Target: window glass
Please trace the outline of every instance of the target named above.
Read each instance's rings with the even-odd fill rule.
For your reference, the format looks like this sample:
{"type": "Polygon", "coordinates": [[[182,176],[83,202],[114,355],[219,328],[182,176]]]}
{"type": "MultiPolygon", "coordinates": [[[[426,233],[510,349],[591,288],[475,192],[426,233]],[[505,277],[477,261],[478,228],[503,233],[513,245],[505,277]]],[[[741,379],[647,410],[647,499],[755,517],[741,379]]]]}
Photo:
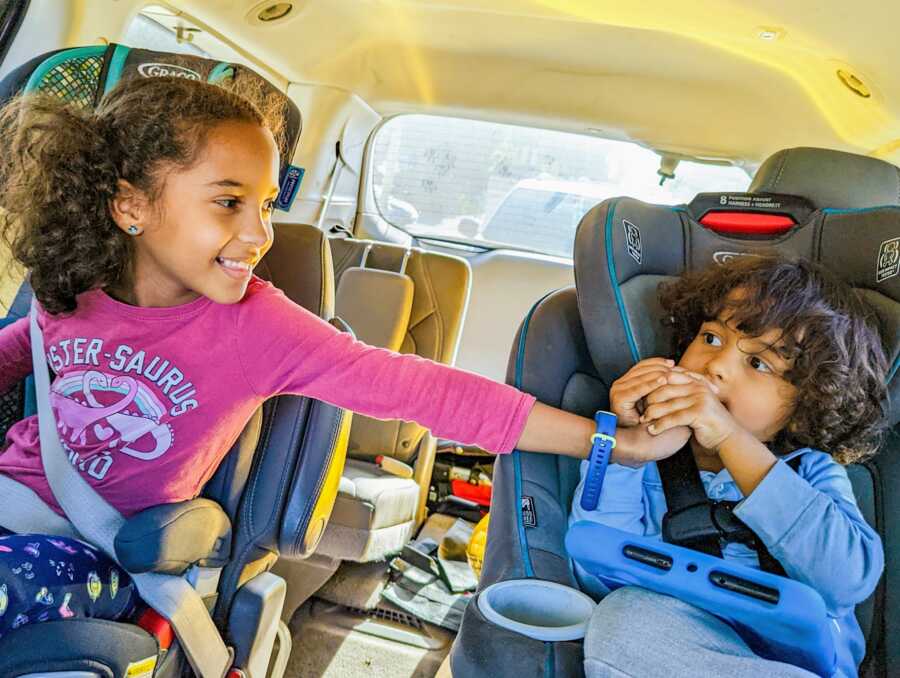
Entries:
{"type": "Polygon", "coordinates": [[[608,197],[629,196],[649,202],[675,205],[689,201],[700,191],[745,191],[751,178],[740,167],[681,161],[673,178],[659,185],[660,155],[633,143],[564,132],[465,119],[420,115],[403,115],[390,120],[378,130],[372,156],[373,186],[377,208],[387,221],[417,236],[471,241],[489,246],[507,246],[570,257],[577,223],[590,208],[608,197]]]}
{"type": "Polygon", "coordinates": [[[29,3],[24,0],[0,0],[0,63],[2,63],[17,33],[28,7],[29,3]]]}
{"type": "Polygon", "coordinates": [[[189,18],[160,5],[149,5],[136,15],[128,27],[121,41],[127,46],[165,52],[192,55],[229,62],[238,63],[252,67],[243,55],[215,35],[194,24],[189,18]]]}
{"type": "Polygon", "coordinates": [[[185,39],[179,40],[177,33],[166,26],[166,21],[171,13],[159,13],[149,8],[136,15],[134,19],[129,26],[123,40],[124,44],[133,47],[159,51],[208,57],[212,56],[199,47],[193,44],[193,36],[190,32],[182,34],[190,39],[190,43],[185,39]]]}

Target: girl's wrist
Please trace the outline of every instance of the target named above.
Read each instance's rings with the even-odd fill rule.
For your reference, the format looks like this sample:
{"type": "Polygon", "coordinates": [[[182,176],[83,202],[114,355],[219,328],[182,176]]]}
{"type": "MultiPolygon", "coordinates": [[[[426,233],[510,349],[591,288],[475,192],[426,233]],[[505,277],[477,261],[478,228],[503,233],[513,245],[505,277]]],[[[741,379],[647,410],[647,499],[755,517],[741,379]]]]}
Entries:
{"type": "Polygon", "coordinates": [[[635,462],[638,457],[638,447],[636,438],[636,434],[639,430],[638,427],[628,427],[618,426],[615,433],[616,445],[612,452],[610,460],[613,463],[628,466],[636,465],[635,462]]]}

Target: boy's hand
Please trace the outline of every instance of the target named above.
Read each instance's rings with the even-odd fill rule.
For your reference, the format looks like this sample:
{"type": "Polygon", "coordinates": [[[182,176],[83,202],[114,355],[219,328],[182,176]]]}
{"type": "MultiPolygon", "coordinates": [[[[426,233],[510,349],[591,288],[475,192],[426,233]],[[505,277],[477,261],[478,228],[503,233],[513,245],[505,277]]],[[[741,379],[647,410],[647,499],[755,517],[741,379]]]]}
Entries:
{"type": "Polygon", "coordinates": [[[706,449],[717,451],[720,445],[740,427],[718,397],[718,388],[711,382],[699,375],[688,372],[671,372],[667,377],[667,384],[656,389],[645,398],[646,407],[640,421],[648,425],[648,432],[657,437],[676,427],[689,426],[699,444],[706,449]]]}
{"type": "Polygon", "coordinates": [[[650,358],[638,362],[621,377],[613,383],[610,392],[610,409],[617,417],[619,426],[626,427],[638,426],[641,414],[637,404],[651,392],[667,383],[666,377],[675,365],[674,361],[662,358],[650,358]]]}

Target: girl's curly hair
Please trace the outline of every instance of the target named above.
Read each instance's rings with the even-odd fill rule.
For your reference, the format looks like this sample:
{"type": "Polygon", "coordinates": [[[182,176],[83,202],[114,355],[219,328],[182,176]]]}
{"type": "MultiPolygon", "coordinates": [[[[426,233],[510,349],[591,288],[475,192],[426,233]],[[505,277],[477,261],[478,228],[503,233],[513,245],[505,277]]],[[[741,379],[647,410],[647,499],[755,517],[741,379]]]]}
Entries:
{"type": "Polygon", "coordinates": [[[174,169],[190,167],[200,156],[210,131],[220,123],[240,121],[266,126],[278,137],[277,125],[270,125],[254,102],[219,86],[176,77],[154,77],[126,80],[106,96],[95,111],[84,110],[46,95],[28,95],[14,99],[0,113],[0,136],[4,141],[4,153],[0,155],[0,233],[17,261],[31,271],[30,281],[36,297],[47,312],[54,314],[74,311],[77,295],[94,288],[120,284],[129,273],[132,257],[132,240],[117,227],[108,209],[121,178],[156,199],[161,191],[167,174],[174,169]]]}
{"type": "Polygon", "coordinates": [[[683,275],[679,280],[660,286],[660,301],[672,327],[674,353],[680,358],[705,321],[717,318],[724,310],[729,317],[729,325],[754,338],[773,328],[782,329],[787,357],[794,358],[792,367],[784,376],[799,392],[794,413],[773,442],[774,451],[782,454],[805,446],[827,451],[843,464],[859,461],[876,452],[884,431],[887,363],[881,342],[877,317],[860,293],[813,263],[770,256],[742,256],[726,264],[683,275]]]}

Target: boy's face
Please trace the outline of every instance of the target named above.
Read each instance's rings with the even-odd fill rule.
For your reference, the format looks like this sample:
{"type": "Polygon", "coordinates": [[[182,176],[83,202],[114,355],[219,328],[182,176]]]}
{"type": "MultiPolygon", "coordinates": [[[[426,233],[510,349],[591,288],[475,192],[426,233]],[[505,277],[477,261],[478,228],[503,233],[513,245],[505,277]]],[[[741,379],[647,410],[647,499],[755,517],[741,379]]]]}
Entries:
{"type": "Polygon", "coordinates": [[[763,442],[771,441],[785,425],[796,408],[797,389],[782,376],[793,364],[778,351],[783,345],[782,331],[773,328],[758,337],[749,337],[729,324],[729,313],[726,309],[717,319],[705,322],[679,362],[680,366],[704,376],[718,387],[720,399],[739,425],[763,442]]]}

